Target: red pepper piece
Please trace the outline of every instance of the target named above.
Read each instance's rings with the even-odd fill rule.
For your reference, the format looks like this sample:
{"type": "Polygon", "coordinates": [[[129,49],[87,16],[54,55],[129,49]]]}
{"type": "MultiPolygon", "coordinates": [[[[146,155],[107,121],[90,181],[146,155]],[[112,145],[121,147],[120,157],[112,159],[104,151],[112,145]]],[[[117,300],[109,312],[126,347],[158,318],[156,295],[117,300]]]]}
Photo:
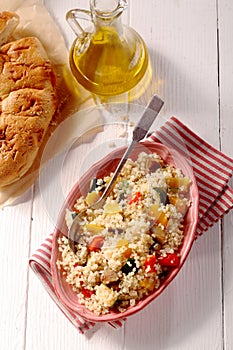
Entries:
{"type": "Polygon", "coordinates": [[[90,298],[91,296],[92,295],[96,293],[92,290],[82,287],[81,291],[85,298],[90,298]]]}
{"type": "Polygon", "coordinates": [[[134,196],[130,198],[129,202],[128,203],[128,204],[132,205],[130,204],[136,203],[141,200],[142,196],[140,192],[138,191],[136,192],[135,192],[134,196]]]}
{"type": "Polygon", "coordinates": [[[95,236],[92,240],[88,245],[88,249],[91,251],[99,251],[103,245],[104,241],[104,237],[102,236],[95,236]]]}
{"type": "Polygon", "coordinates": [[[155,268],[156,260],[156,256],[154,255],[148,255],[146,259],[144,264],[146,271],[147,272],[149,273],[156,272],[156,266],[155,268]]]}
{"type": "Polygon", "coordinates": [[[180,262],[180,258],[177,254],[173,253],[167,253],[167,255],[165,257],[161,256],[158,257],[157,260],[159,264],[163,267],[176,267],[178,266],[180,262]]]}

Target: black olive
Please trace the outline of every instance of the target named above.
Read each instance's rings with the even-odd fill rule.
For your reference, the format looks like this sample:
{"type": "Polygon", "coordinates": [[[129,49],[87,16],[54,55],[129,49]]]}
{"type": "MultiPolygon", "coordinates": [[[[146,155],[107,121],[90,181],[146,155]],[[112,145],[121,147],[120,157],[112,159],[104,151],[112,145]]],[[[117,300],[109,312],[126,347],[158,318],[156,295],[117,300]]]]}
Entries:
{"type": "Polygon", "coordinates": [[[95,191],[97,188],[99,192],[103,191],[106,185],[106,182],[104,181],[103,180],[101,184],[98,184],[98,180],[97,178],[93,178],[90,185],[89,193],[95,191]]]}
{"type": "Polygon", "coordinates": [[[167,269],[163,269],[163,270],[159,275],[161,279],[165,278],[169,273],[169,270],[167,269]]]}
{"type": "Polygon", "coordinates": [[[129,258],[126,263],[121,269],[122,272],[127,275],[128,274],[134,270],[132,269],[136,269],[136,271],[138,270],[136,266],[136,263],[134,259],[133,258],[129,258]]]}
{"type": "Polygon", "coordinates": [[[75,217],[79,214],[77,212],[73,212],[72,211],[71,216],[74,221],[75,217]]]}

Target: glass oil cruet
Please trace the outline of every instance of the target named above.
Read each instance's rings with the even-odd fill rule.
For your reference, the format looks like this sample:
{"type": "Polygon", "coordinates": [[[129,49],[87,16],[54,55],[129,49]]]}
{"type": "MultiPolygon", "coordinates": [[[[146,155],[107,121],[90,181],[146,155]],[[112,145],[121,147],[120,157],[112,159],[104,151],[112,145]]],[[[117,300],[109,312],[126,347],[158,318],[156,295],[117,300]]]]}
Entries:
{"type": "Polygon", "coordinates": [[[66,18],[69,24],[77,36],[70,50],[70,66],[73,74],[79,83],[85,88],[96,95],[111,96],[117,95],[128,91],[137,85],[145,74],[148,64],[148,53],[144,42],[138,33],[130,27],[122,25],[121,15],[127,6],[127,0],[90,0],[90,10],[80,9],[71,10],[67,13],[66,18]],[[91,22],[91,27],[84,30],[79,22],[85,20],[91,22]]]}

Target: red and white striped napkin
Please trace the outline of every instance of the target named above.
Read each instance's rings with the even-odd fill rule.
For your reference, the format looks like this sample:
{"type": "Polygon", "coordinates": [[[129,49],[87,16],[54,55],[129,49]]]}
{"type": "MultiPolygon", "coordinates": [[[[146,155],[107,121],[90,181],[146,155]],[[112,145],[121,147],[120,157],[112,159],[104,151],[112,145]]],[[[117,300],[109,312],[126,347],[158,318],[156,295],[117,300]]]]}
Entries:
{"type": "MultiPolygon", "coordinates": [[[[48,293],[53,300],[69,320],[76,328],[82,334],[94,327],[96,323],[86,321],[76,313],[67,307],[60,301],[55,292],[52,280],[50,264],[51,253],[52,249],[52,238],[53,234],[50,234],[45,240],[31,257],[29,261],[29,265],[40,280],[48,293]]],[[[108,322],[110,326],[117,329],[121,327],[124,320],[120,321],[108,322]]]]}
{"type": "Polygon", "coordinates": [[[225,215],[233,206],[233,190],[229,185],[229,181],[232,176],[233,170],[233,159],[216,149],[198,136],[176,118],[172,116],[160,129],[150,136],[149,140],[153,141],[160,142],[176,150],[185,157],[190,164],[192,166],[199,190],[199,221],[197,229],[197,236],[208,230],[211,226],[225,215]]]}
{"type": "MultiPolygon", "coordinates": [[[[147,139],[151,142],[160,142],[180,152],[187,160],[192,165],[199,190],[200,203],[199,204],[199,221],[196,232],[197,236],[208,230],[216,222],[224,216],[229,210],[233,208],[233,189],[228,185],[233,172],[233,159],[224,154],[210,145],[198,136],[180,121],[176,117],[171,117],[162,127],[147,139]]],[[[87,321],[61,303],[55,292],[51,277],[50,262],[52,242],[52,234],[50,234],[32,256],[29,261],[30,266],[40,280],[51,297],[64,314],[77,329],[80,333],[84,333],[94,327],[95,323],[87,321]]],[[[120,328],[125,320],[120,321],[109,322],[109,325],[115,328],[120,328]]]]}

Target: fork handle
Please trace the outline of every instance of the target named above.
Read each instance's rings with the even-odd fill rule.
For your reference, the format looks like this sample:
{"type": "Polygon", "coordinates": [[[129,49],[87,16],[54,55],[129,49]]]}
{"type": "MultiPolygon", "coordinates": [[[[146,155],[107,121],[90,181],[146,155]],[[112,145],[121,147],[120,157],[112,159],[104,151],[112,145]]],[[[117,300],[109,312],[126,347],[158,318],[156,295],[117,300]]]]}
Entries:
{"type": "Polygon", "coordinates": [[[132,141],[126,150],[119,163],[112,177],[100,199],[96,203],[91,206],[98,209],[102,204],[108,196],[113,188],[118,176],[127,160],[135,144],[145,137],[149,130],[153,122],[157,116],[162,107],[164,103],[157,95],[153,95],[145,110],[136,126],[133,131],[133,137],[132,141]]]}
{"type": "Polygon", "coordinates": [[[143,139],[147,134],[152,124],[156,118],[162,107],[164,103],[157,95],[153,95],[140,119],[133,132],[133,140],[137,142],[143,139]]]}

